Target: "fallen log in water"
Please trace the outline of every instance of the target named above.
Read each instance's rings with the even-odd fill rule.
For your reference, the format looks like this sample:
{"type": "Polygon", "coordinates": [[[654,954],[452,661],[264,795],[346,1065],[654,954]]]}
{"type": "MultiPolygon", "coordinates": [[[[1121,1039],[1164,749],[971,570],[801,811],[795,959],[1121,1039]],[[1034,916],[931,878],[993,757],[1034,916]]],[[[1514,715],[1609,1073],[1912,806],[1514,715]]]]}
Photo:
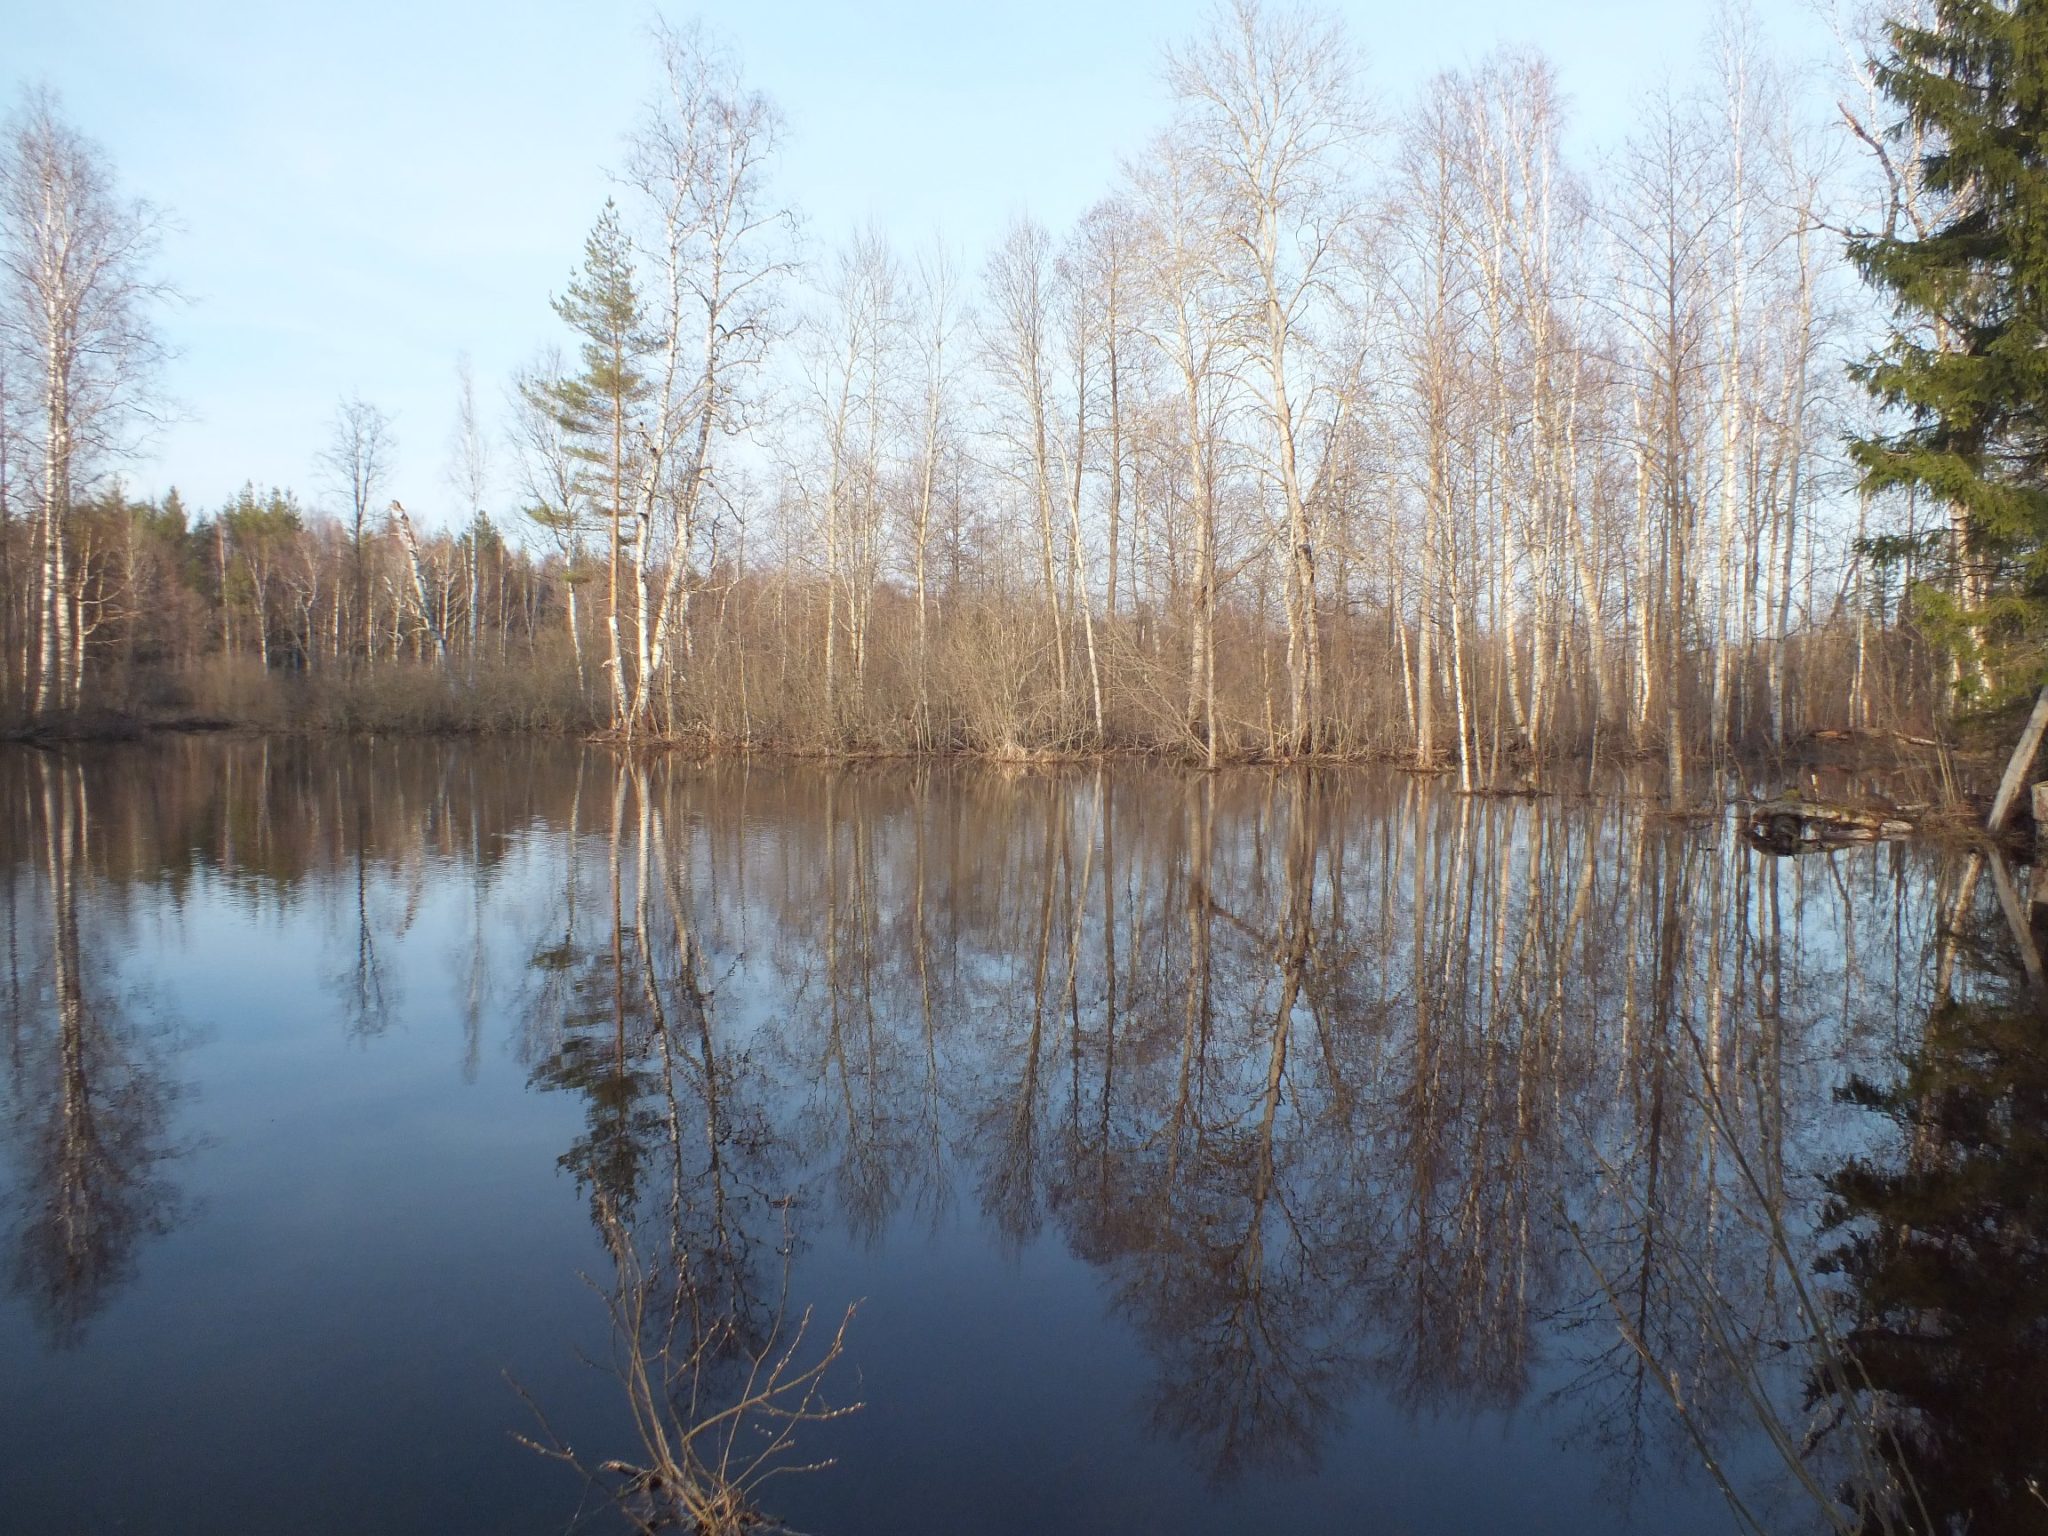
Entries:
{"type": "Polygon", "coordinates": [[[1788,855],[1911,835],[1915,831],[1914,808],[1862,807],[1838,803],[1806,800],[1793,795],[1755,804],[1747,809],[1741,829],[1750,844],[1770,853],[1788,855]]]}
{"type": "Polygon", "coordinates": [[[1935,738],[1891,730],[1814,728],[1805,734],[1804,740],[1813,742],[1840,743],[1863,741],[1891,742],[1940,751],[1953,751],[1953,744],[1935,738]]]}

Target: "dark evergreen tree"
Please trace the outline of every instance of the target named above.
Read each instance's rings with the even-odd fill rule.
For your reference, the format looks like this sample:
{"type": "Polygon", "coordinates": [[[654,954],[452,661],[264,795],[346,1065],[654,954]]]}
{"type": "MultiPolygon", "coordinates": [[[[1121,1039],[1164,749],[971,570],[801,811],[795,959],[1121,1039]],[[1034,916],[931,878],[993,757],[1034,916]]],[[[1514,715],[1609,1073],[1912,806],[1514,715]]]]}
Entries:
{"type": "Polygon", "coordinates": [[[1892,301],[1896,323],[1888,345],[1854,371],[1877,398],[1905,414],[1902,429],[1853,444],[1868,490],[1918,489],[1959,513],[1948,556],[1972,577],[1943,594],[1923,593],[1923,614],[1952,644],[1982,644],[1994,697],[2009,697],[2042,681],[2041,635],[2048,624],[2048,314],[2048,4],[2041,0],[1938,0],[1931,26],[1891,25],[1891,54],[1877,65],[1877,79],[1902,116],[1894,132],[1924,148],[1919,167],[1929,206],[1919,223],[1851,241],[1850,253],[1868,281],[1892,301]]]}
{"type": "MultiPolygon", "coordinates": [[[[1956,511],[1952,557],[1966,578],[1924,604],[1936,634],[1981,646],[1993,703],[2040,685],[2048,666],[2041,639],[2048,627],[2048,138],[2048,0],[1936,0],[1931,26],[1890,25],[1890,53],[1877,67],[1878,83],[1904,115],[1896,130],[1922,144],[1921,180],[1936,207],[1909,232],[1893,227],[1849,244],[1849,253],[1871,284],[1890,297],[1896,323],[1890,344],[1854,372],[1879,400],[1908,414],[1903,429],[1852,444],[1868,489],[1919,488],[1956,511]]],[[[1993,830],[2003,824],[2048,723],[2048,688],[2042,688],[1990,811],[1993,830]]]]}

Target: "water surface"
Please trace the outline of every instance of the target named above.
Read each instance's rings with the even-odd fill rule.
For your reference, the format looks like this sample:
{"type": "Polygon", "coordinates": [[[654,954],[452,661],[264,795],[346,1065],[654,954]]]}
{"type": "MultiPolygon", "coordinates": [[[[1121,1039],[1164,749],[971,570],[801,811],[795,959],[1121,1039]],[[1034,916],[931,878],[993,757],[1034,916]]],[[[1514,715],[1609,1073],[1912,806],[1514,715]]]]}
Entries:
{"type": "MultiPolygon", "coordinates": [[[[1929,1085],[1956,1090],[1931,1020],[2016,1018],[2017,937],[1981,859],[1905,844],[1782,860],[1748,848],[1725,819],[1673,824],[1633,797],[1474,800],[1406,775],[632,763],[575,746],[193,741],[69,757],[20,751],[0,759],[0,1151],[0,1525],[19,1531],[544,1532],[625,1527],[564,1460],[646,1464],[630,1383],[653,1360],[683,1419],[728,1402],[771,1340],[800,1375],[855,1308],[814,1408],[859,1411],[793,1426],[790,1462],[832,1462],[764,1485],[768,1508],[808,1532],[1733,1531],[1728,1491],[1788,1532],[1892,1466],[1982,1512],[2042,1450],[2022,1431],[1995,1473],[1870,1447],[1828,1427],[1848,1409],[1911,1421],[1937,1449],[1956,1408],[1904,1380],[1832,1395],[1815,1327],[1866,1335],[1895,1307],[1883,1179],[1929,1085]],[[1766,1434],[1764,1407],[1811,1442],[1803,1491],[1766,1434]]],[[[1994,1362],[2039,1401],[2039,1311],[2013,1303],[1994,1362]]],[[[1978,1040],[1973,1091],[2042,1110],[1978,1040]]]]}

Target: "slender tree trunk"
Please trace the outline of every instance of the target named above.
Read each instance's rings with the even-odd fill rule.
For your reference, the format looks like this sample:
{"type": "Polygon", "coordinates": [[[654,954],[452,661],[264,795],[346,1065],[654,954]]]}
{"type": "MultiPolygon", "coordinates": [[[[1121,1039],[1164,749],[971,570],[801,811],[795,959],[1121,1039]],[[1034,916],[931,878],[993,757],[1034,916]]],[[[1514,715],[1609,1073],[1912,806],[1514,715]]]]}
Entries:
{"type": "Polygon", "coordinates": [[[400,504],[394,501],[391,510],[406,559],[419,622],[433,640],[437,663],[445,665],[447,658],[446,641],[440,624],[433,612],[429,599],[416,535],[408,515],[400,504]]]}

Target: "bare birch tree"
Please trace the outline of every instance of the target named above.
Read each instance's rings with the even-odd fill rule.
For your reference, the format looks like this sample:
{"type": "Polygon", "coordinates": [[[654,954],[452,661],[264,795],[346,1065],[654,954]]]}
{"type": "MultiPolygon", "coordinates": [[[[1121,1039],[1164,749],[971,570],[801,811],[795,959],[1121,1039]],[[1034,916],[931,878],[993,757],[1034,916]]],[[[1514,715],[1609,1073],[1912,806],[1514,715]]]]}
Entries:
{"type": "Polygon", "coordinates": [[[903,325],[900,269],[893,254],[876,230],[860,230],[835,257],[822,309],[811,329],[810,394],[823,461],[817,498],[826,607],[822,641],[826,714],[835,719],[841,705],[842,651],[853,671],[856,694],[865,687],[873,597],[882,572],[886,470],[883,459],[894,407],[889,395],[903,325]]]}
{"type": "Polygon", "coordinates": [[[1225,365],[1229,336],[1222,297],[1224,277],[1218,239],[1220,186],[1205,171],[1199,157],[1176,137],[1169,134],[1133,172],[1144,250],[1139,328],[1167,365],[1177,399],[1171,415],[1177,440],[1171,452],[1180,459],[1193,539],[1193,597],[1184,719],[1201,746],[1206,766],[1215,768],[1219,749],[1216,690],[1216,627],[1218,592],[1217,509],[1220,428],[1230,384],[1225,365]]]}
{"type": "Polygon", "coordinates": [[[621,726],[627,735],[656,727],[657,690],[665,685],[673,646],[684,627],[700,538],[713,502],[717,442],[735,427],[745,381],[762,361],[774,328],[778,283],[789,267],[785,238],[793,217],[773,200],[766,177],[782,124],[773,103],[746,85],[732,56],[696,26],[679,30],[661,23],[654,32],[662,79],[634,141],[627,174],[645,217],[643,244],[648,273],[647,318],[652,338],[649,402],[637,428],[636,483],[621,540],[629,547],[637,615],[631,698],[621,726]]]}
{"type": "Polygon", "coordinates": [[[163,351],[153,327],[153,314],[169,290],[150,275],[160,233],[160,215],[149,204],[120,198],[105,153],[64,120],[54,94],[41,89],[29,93],[0,144],[0,341],[36,402],[28,418],[37,459],[33,474],[40,559],[39,619],[32,706],[38,716],[74,709],[81,703],[80,617],[69,562],[75,500],[101,471],[131,445],[163,351]]]}
{"type": "Polygon", "coordinates": [[[929,745],[932,735],[931,669],[932,561],[941,462],[955,427],[957,375],[959,371],[960,334],[967,321],[959,271],[945,247],[935,242],[918,260],[909,320],[910,342],[921,376],[913,466],[914,485],[909,500],[909,552],[917,615],[916,650],[918,734],[921,743],[929,745]]]}
{"type": "Polygon", "coordinates": [[[996,432],[1006,445],[1005,459],[1032,507],[1040,582],[1053,658],[1057,696],[1063,708],[1069,694],[1069,655],[1066,611],[1059,574],[1057,507],[1061,498],[1056,483],[1053,401],[1054,276],[1050,237],[1040,225],[1026,218],[1013,221],[986,267],[983,359],[1010,414],[997,417],[996,432]]]}
{"type": "Polygon", "coordinates": [[[488,497],[492,471],[489,443],[477,415],[473,369],[467,352],[458,355],[456,413],[449,440],[448,484],[456,504],[467,523],[466,594],[466,670],[473,681],[481,641],[482,561],[490,530],[484,503],[488,497]]]}
{"type": "Polygon", "coordinates": [[[1343,409],[1315,377],[1312,339],[1318,314],[1327,307],[1342,246],[1359,212],[1351,181],[1354,156],[1367,132],[1354,52],[1340,25],[1313,12],[1266,10],[1259,0],[1233,0],[1200,39],[1167,53],[1167,78],[1181,114],[1181,129],[1221,188],[1237,320],[1246,357],[1257,374],[1266,414],[1268,473],[1282,500],[1287,600],[1290,750],[1302,753],[1316,748],[1321,684],[1316,518],[1319,466],[1305,462],[1311,443],[1336,436],[1317,415],[1343,409]]]}
{"type": "Polygon", "coordinates": [[[370,509],[384,487],[397,446],[388,416],[356,394],[338,404],[327,446],[320,456],[320,466],[343,498],[347,516],[352,564],[355,639],[360,641],[360,654],[368,660],[374,653],[366,539],[370,509]]]}
{"type": "Polygon", "coordinates": [[[1613,307],[1629,348],[1637,482],[1643,542],[1637,556],[1647,565],[1649,602],[1643,621],[1646,714],[1652,693],[1663,701],[1668,791],[1675,807],[1684,805],[1689,709],[1700,617],[1696,543],[1708,476],[1702,458],[1714,365],[1717,195],[1710,167],[1711,142],[1668,87],[1648,102],[1649,119],[1617,169],[1621,200],[1608,214],[1618,276],[1613,307]]]}

